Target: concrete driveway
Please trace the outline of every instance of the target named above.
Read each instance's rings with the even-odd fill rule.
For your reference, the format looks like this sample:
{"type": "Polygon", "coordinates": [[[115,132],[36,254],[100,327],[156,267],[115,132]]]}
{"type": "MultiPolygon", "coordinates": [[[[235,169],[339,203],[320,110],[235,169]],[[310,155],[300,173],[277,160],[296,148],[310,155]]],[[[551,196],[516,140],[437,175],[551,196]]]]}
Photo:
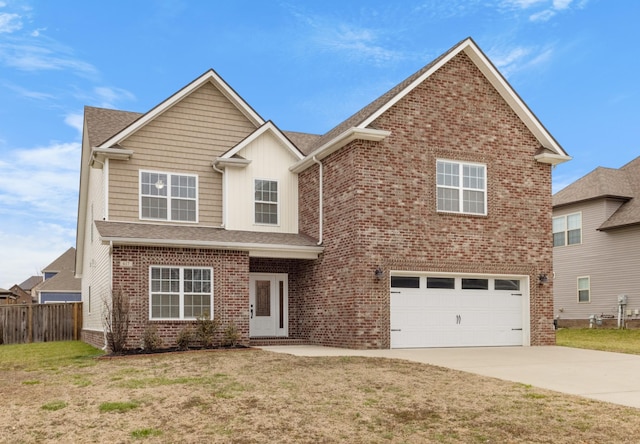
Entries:
{"type": "Polygon", "coordinates": [[[401,359],[444,367],[515,382],[621,405],[640,408],[640,355],[633,355],[554,346],[534,347],[443,348],[378,350],[354,350],[315,346],[268,346],[261,349],[300,356],[357,356],[401,359]]]}

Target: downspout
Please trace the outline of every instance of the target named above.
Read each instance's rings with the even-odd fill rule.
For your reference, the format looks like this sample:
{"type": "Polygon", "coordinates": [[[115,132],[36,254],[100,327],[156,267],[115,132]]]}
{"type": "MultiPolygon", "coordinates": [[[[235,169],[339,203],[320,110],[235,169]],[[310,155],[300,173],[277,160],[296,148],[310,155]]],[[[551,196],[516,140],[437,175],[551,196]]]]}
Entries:
{"type": "MultiPolygon", "coordinates": [[[[110,258],[109,262],[110,270],[111,285],[111,290],[113,290],[113,241],[109,241],[109,251],[108,253],[110,258]]],[[[103,329],[104,337],[104,345],[102,349],[103,351],[107,351],[108,349],[108,340],[107,336],[108,334],[107,329],[105,324],[105,328],[103,329]]],[[[111,294],[111,302],[113,305],[113,299],[111,294]]]]}
{"type": "Polygon", "coordinates": [[[222,222],[221,227],[225,229],[226,223],[226,200],[225,179],[224,170],[220,169],[216,166],[216,162],[215,161],[211,163],[213,170],[221,174],[222,199],[222,222]]]}
{"type": "Polygon", "coordinates": [[[319,165],[319,239],[316,245],[322,245],[323,241],[323,164],[318,160],[317,160],[316,156],[313,156],[312,160],[319,165]]]}

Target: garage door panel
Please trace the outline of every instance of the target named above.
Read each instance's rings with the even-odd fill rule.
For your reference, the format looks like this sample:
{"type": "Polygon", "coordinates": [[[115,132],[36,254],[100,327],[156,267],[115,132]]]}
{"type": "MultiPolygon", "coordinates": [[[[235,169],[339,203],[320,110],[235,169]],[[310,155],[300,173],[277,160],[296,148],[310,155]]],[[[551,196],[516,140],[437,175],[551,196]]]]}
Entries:
{"type": "MultiPolygon", "coordinates": [[[[493,290],[493,279],[487,279],[489,289],[461,289],[461,278],[456,278],[456,289],[427,288],[424,284],[427,279],[421,278],[420,288],[392,288],[391,297],[391,348],[398,348],[523,345],[523,309],[523,294],[514,290],[493,290]]],[[[477,283],[486,279],[478,279],[477,283]]]]}

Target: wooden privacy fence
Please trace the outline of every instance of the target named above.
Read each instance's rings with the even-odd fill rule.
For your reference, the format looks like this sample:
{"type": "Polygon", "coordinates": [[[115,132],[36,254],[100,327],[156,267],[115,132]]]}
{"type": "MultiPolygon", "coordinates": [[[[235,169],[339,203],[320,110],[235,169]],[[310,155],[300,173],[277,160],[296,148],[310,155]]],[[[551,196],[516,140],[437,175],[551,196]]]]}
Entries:
{"type": "Polygon", "coordinates": [[[79,340],[82,327],[82,302],[75,303],[43,304],[15,305],[0,305],[0,344],[12,344],[36,342],[44,342],[68,340],[79,340]]]}

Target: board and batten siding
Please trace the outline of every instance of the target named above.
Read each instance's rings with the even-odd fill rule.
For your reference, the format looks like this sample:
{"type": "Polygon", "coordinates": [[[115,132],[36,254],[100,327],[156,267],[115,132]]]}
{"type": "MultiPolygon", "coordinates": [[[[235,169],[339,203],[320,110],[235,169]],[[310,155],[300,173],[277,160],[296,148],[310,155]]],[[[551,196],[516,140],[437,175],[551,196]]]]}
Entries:
{"type": "Polygon", "coordinates": [[[269,132],[266,132],[241,150],[238,154],[246,159],[251,160],[250,164],[244,168],[227,167],[225,173],[225,187],[227,198],[227,207],[226,228],[232,230],[291,233],[298,233],[298,175],[288,170],[298,159],[269,132]],[[254,223],[254,183],[256,179],[272,180],[278,182],[279,216],[277,226],[272,226],[254,223]]]}
{"type": "MultiPolygon", "coordinates": [[[[588,319],[590,315],[617,315],[618,306],[617,299],[618,294],[628,294],[628,310],[640,309],[640,274],[637,269],[640,262],[640,229],[636,227],[619,228],[606,231],[598,231],[597,228],[620,206],[621,202],[611,199],[600,199],[562,207],[554,210],[553,217],[582,212],[582,244],[554,247],[554,315],[562,319],[588,319]],[[577,303],[577,277],[590,276],[590,303],[577,303]]],[[[632,319],[640,317],[632,315],[632,319]]]]}
{"type": "Polygon", "coordinates": [[[119,144],[124,148],[133,150],[134,154],[129,161],[114,161],[110,162],[109,197],[109,221],[139,221],[139,170],[193,174],[198,176],[198,222],[202,225],[219,227],[222,223],[222,176],[210,166],[214,159],[230,149],[255,130],[254,126],[212,83],[206,83],[119,144]]]}

